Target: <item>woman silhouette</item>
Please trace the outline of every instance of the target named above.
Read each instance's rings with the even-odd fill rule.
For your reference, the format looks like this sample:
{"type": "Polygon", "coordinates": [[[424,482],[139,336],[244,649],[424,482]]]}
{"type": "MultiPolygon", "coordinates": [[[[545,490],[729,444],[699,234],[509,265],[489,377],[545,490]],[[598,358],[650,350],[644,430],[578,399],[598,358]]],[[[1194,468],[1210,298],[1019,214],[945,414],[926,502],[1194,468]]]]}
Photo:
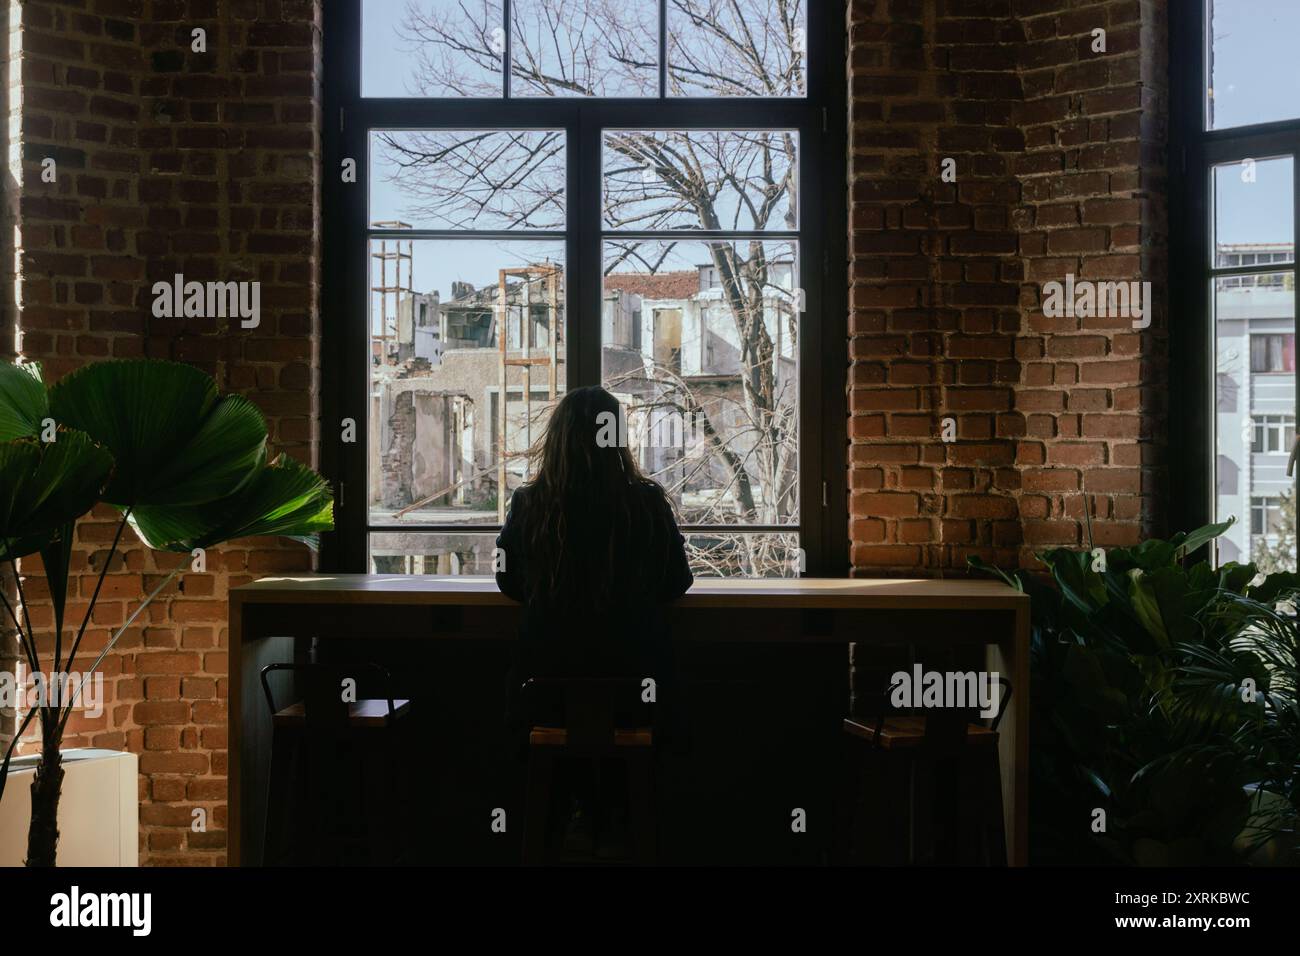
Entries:
{"type": "MultiPolygon", "coordinates": [[[[497,544],[505,566],[495,577],[501,591],[525,605],[522,629],[509,679],[508,718],[521,733],[528,722],[558,721],[559,701],[540,699],[522,700],[520,690],[528,679],[541,677],[654,679],[656,690],[656,740],[661,742],[673,719],[670,703],[675,694],[671,644],[662,608],[689,588],[693,580],[673,511],[662,486],[642,474],[625,442],[626,430],[618,401],[603,388],[592,386],[570,390],[554,409],[537,450],[535,478],[515,491],[497,544]]],[[[573,780],[576,803],[570,829],[590,821],[589,781],[573,780]]],[[[610,789],[602,778],[601,793],[610,789]]]]}

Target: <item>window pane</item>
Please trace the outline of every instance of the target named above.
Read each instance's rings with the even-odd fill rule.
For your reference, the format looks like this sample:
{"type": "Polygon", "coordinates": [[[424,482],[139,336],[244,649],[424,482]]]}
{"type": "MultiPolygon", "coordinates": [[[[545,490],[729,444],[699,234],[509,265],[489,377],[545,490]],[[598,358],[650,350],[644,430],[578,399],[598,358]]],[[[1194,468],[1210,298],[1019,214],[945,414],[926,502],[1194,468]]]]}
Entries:
{"type": "Polygon", "coordinates": [[[784,532],[762,533],[706,533],[686,533],[686,549],[692,572],[696,578],[722,577],[773,578],[794,578],[800,576],[800,571],[806,569],[797,534],[784,532]]]}
{"type": "Polygon", "coordinates": [[[1300,117],[1300,74],[1285,65],[1293,62],[1296,41],[1300,34],[1300,5],[1293,0],[1207,0],[1210,30],[1209,59],[1210,87],[1208,91],[1207,120],[1210,129],[1220,129],[1300,117]]]}
{"type": "Polygon", "coordinates": [[[1293,183],[1293,159],[1287,156],[1273,159],[1249,160],[1214,167],[1214,267],[1221,268],[1253,265],[1257,262],[1294,262],[1293,183]]]}
{"type": "Polygon", "coordinates": [[[519,228],[563,229],[565,221],[565,135],[562,130],[462,131],[440,130],[378,130],[370,132],[370,222],[401,221],[414,228],[502,230],[519,228]]]}
{"type": "Polygon", "coordinates": [[[501,97],[503,93],[504,15],[500,0],[362,0],[362,97],[501,97]]]}
{"type": "Polygon", "coordinates": [[[493,575],[493,555],[496,533],[441,534],[412,532],[384,532],[370,535],[370,567],[372,573],[389,574],[479,575],[493,575]]]}
{"type": "Polygon", "coordinates": [[[511,96],[536,96],[654,97],[658,95],[658,0],[513,0],[511,7],[511,96]]]}
{"type": "Polygon", "coordinates": [[[1285,475],[1295,423],[1294,285],[1290,272],[1261,277],[1268,280],[1257,285],[1233,285],[1228,277],[1215,280],[1215,316],[1216,378],[1220,389],[1235,390],[1237,401],[1217,404],[1216,520],[1222,521],[1233,515],[1239,520],[1218,541],[1219,562],[1255,560],[1264,569],[1295,568],[1295,550],[1293,481],[1285,475]],[[1271,514],[1265,500],[1272,499],[1271,514]]]}
{"type": "Polygon", "coordinates": [[[371,524],[498,523],[509,494],[529,473],[525,451],[540,435],[554,398],[563,391],[565,379],[563,242],[472,240],[408,240],[372,239],[370,268],[372,349],[369,454],[370,520],[371,524]],[[507,362],[533,362],[508,365],[505,371],[507,397],[502,425],[500,336],[504,327],[507,362]],[[505,498],[499,493],[504,465],[505,498]]]}
{"type": "Polygon", "coordinates": [[[777,97],[806,96],[807,21],[803,0],[673,0],[668,5],[669,95],[694,97],[741,96],[777,97]]]}
{"type": "Polygon", "coordinates": [[[606,130],[604,137],[603,160],[604,218],[606,229],[796,230],[798,226],[796,203],[798,133],[794,131],[656,131],[606,130]]]}
{"type": "Polygon", "coordinates": [[[788,242],[732,241],[708,242],[610,241],[605,244],[605,274],[602,307],[602,374],[604,386],[620,397],[628,411],[628,440],[644,469],[666,487],[687,524],[792,524],[798,521],[798,423],[797,372],[799,305],[796,247],[788,242]]]}

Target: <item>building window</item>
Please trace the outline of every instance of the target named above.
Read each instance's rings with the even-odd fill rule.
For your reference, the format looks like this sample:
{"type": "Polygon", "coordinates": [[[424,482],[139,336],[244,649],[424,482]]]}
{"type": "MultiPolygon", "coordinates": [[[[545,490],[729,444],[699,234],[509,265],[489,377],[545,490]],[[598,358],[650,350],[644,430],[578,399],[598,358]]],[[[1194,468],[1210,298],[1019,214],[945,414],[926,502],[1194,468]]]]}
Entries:
{"type": "Polygon", "coordinates": [[[688,0],[640,0],[588,5],[551,0],[489,0],[485,2],[350,0],[328,5],[326,56],[345,65],[330,93],[342,130],[331,136],[340,156],[357,158],[356,186],[331,186],[341,198],[326,226],[340,317],[325,326],[339,336],[345,409],[355,393],[371,396],[359,453],[341,452],[338,471],[363,492],[341,524],[342,564],[356,569],[405,568],[454,565],[466,573],[491,572],[491,549],[513,491],[531,477],[529,450],[566,387],[600,383],[624,402],[635,455],[674,501],[697,575],[796,576],[800,567],[819,569],[828,534],[821,510],[828,458],[820,451],[824,365],[812,351],[835,332],[832,288],[848,284],[825,263],[840,262],[824,212],[847,202],[826,185],[843,182],[842,150],[832,149],[831,115],[842,123],[843,60],[824,40],[838,28],[823,5],[767,0],[720,4],[688,0]],[[361,382],[355,356],[368,356],[361,382]]]}
{"type": "Polygon", "coordinates": [[[1172,153],[1181,182],[1180,200],[1171,204],[1172,263],[1170,297],[1174,315],[1200,316],[1200,322],[1174,322],[1175,388],[1198,399],[1171,412],[1175,459],[1186,464],[1174,486],[1174,513],[1183,528],[1236,517],[1218,557],[1230,552],[1251,559],[1259,542],[1250,540],[1274,526],[1280,500],[1289,500],[1295,486],[1281,462],[1250,462],[1250,454],[1288,454],[1295,439],[1296,397],[1295,225],[1297,217],[1296,158],[1300,151],[1300,104],[1286,84],[1278,84],[1269,57],[1286,55],[1291,41],[1300,31],[1300,5],[1279,0],[1200,0],[1187,4],[1187,17],[1170,18],[1175,55],[1172,153]]]}
{"type": "Polygon", "coordinates": [[[1264,416],[1254,416],[1254,432],[1251,452],[1258,454],[1265,453],[1289,453],[1295,440],[1295,417],[1291,415],[1268,415],[1264,416]]]}
{"type": "Polygon", "coordinates": [[[1251,535],[1268,535],[1278,533],[1281,520],[1281,499],[1277,497],[1251,497],[1251,535]]]}
{"type": "Polygon", "coordinates": [[[1251,373],[1261,373],[1295,372],[1295,336],[1291,334],[1252,334],[1250,338],[1251,354],[1251,373]]]}

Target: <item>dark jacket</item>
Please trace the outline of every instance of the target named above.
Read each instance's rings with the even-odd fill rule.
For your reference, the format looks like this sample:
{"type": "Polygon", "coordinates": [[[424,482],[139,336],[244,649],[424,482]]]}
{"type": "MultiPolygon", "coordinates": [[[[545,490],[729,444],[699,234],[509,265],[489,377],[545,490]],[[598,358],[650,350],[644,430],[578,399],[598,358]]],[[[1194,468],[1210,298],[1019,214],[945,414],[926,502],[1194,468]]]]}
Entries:
{"type": "Polygon", "coordinates": [[[684,540],[666,503],[652,488],[644,489],[646,509],[664,509],[664,520],[653,523],[655,539],[629,543],[638,555],[664,555],[667,564],[652,583],[641,583],[641,575],[614,575],[629,582],[617,605],[601,612],[589,606],[542,607],[528,600],[532,569],[522,532],[523,518],[536,491],[525,485],[514,493],[506,521],[496,542],[504,557],[504,569],[495,575],[500,591],[526,605],[509,680],[506,718],[519,730],[527,722],[548,719],[535,710],[556,710],[554,702],[530,703],[525,714],[519,688],[531,677],[654,678],[656,685],[656,727],[666,728],[667,713],[676,694],[672,647],[662,607],[684,593],[693,582],[684,547],[684,540]]]}

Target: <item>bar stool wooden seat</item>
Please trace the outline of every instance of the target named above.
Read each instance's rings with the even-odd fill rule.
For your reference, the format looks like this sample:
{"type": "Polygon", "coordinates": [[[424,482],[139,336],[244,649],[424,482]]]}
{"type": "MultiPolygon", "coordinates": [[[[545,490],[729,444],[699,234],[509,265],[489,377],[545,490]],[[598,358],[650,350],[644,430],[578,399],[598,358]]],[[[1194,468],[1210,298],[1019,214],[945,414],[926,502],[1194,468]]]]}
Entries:
{"type": "Polygon", "coordinates": [[[966,712],[936,711],[923,715],[879,715],[875,721],[847,718],[843,720],[848,762],[847,777],[841,788],[839,854],[841,861],[922,864],[1007,864],[997,726],[1010,696],[1010,683],[1001,678],[1000,708],[989,725],[971,721],[966,712]]]}
{"type": "MultiPolygon", "coordinates": [[[[348,703],[347,724],[353,728],[382,728],[401,718],[410,710],[410,700],[396,699],[390,701],[383,699],[364,699],[348,703]]],[[[306,706],[304,702],[297,702],[276,712],[272,718],[275,724],[297,727],[306,726],[306,706]]]]}
{"type": "Polygon", "coordinates": [[[649,707],[641,702],[641,684],[638,680],[608,679],[534,678],[524,683],[524,698],[534,698],[549,693],[562,704],[564,726],[534,725],[529,732],[529,746],[523,862],[529,866],[555,862],[558,855],[549,845],[554,796],[553,789],[556,766],[561,761],[588,761],[597,776],[603,761],[618,760],[626,769],[631,846],[629,863],[650,864],[656,858],[657,828],[654,794],[654,732],[648,717],[649,707]],[[619,718],[633,712],[640,718],[623,725],[619,718]]]}
{"type": "Polygon", "coordinates": [[[392,675],[378,664],[326,665],[311,663],[274,663],[263,668],[260,676],[272,723],[271,769],[267,788],[263,864],[296,863],[396,863],[402,858],[400,766],[403,732],[412,702],[391,697],[392,675]],[[302,699],[278,709],[270,684],[271,673],[290,672],[302,699]],[[382,690],[384,697],[349,700],[344,690],[364,685],[382,690]]]}
{"type": "MultiPolygon", "coordinates": [[[[924,744],[926,736],[927,718],[923,716],[891,716],[883,719],[879,726],[847,717],[843,722],[844,732],[873,744],[878,740],[881,748],[887,750],[895,750],[920,747],[924,744]]],[[[978,723],[968,723],[966,727],[966,744],[970,746],[996,746],[998,739],[997,731],[978,723]]]]}

